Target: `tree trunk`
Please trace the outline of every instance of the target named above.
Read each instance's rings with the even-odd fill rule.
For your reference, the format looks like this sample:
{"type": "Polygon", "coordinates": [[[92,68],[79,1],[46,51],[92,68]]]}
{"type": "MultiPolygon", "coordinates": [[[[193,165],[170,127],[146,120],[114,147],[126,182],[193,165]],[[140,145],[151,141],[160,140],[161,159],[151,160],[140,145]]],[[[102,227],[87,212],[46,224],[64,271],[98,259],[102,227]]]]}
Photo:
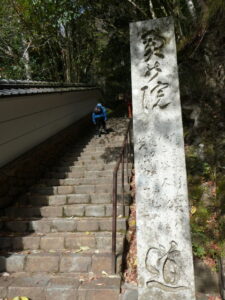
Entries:
{"type": "Polygon", "coordinates": [[[153,5],[152,0],[149,0],[149,9],[153,19],[156,19],[157,17],[155,12],[154,9],[153,5]]]}
{"type": "Polygon", "coordinates": [[[71,78],[70,63],[70,57],[69,50],[68,48],[64,48],[63,51],[63,57],[64,71],[64,75],[65,81],[69,83],[70,81],[71,83],[71,78]]]}
{"type": "Polygon", "coordinates": [[[23,53],[22,60],[24,65],[25,71],[25,75],[27,80],[31,80],[32,78],[31,74],[30,61],[29,50],[31,43],[30,41],[29,44],[23,36],[22,39],[22,43],[24,47],[24,51],[23,53]]]}
{"type": "Polygon", "coordinates": [[[186,4],[190,14],[192,16],[193,20],[196,20],[196,10],[194,5],[193,0],[186,0],[186,4]]]}

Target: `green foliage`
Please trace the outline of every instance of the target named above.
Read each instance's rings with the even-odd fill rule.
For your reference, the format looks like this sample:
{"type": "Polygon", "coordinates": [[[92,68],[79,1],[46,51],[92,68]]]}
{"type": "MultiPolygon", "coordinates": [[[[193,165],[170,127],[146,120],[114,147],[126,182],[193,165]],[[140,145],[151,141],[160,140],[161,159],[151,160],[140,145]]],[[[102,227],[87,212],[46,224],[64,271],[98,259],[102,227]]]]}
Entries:
{"type": "Polygon", "coordinates": [[[198,244],[193,243],[193,253],[196,257],[201,258],[205,257],[206,253],[205,248],[202,246],[198,244]]]}
{"type": "Polygon", "coordinates": [[[190,222],[191,224],[192,242],[194,255],[202,259],[214,269],[216,266],[215,261],[218,256],[223,255],[225,240],[223,236],[223,233],[225,229],[225,220],[224,216],[225,210],[225,176],[215,176],[217,163],[215,152],[215,147],[208,135],[208,139],[204,139],[204,150],[203,156],[200,155],[198,151],[199,147],[195,145],[186,145],[186,150],[188,177],[188,186],[190,202],[192,206],[190,222]]]}
{"type": "Polygon", "coordinates": [[[192,200],[196,200],[198,201],[200,200],[203,193],[203,189],[201,185],[190,185],[189,188],[189,195],[192,200]]]}
{"type": "MultiPolygon", "coordinates": [[[[224,6],[223,0],[213,1],[207,1],[207,8],[199,6],[199,1],[193,0],[193,7],[189,5],[187,0],[149,1],[136,0],[132,1],[127,0],[121,1],[115,0],[111,1],[101,0],[92,1],[84,0],[71,1],[67,0],[11,0],[2,2],[0,14],[0,61],[1,65],[0,76],[20,79],[28,77],[39,80],[57,80],[98,82],[106,92],[109,98],[113,98],[120,92],[125,92],[130,89],[129,25],[130,22],[156,17],[173,16],[175,20],[178,49],[186,49],[192,40],[201,33],[202,23],[204,18],[204,27],[224,6]],[[24,60],[24,51],[29,55],[24,60]]],[[[199,82],[193,78],[192,83],[199,82]]]]}

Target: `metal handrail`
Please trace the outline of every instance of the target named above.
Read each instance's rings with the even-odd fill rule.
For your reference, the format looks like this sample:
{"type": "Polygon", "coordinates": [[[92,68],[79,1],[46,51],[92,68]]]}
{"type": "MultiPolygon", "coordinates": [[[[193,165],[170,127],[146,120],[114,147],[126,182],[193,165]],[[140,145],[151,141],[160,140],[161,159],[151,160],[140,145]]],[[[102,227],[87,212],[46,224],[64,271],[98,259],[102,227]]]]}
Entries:
{"type": "Polygon", "coordinates": [[[131,132],[132,128],[132,119],[130,119],[123,143],[119,158],[113,172],[113,201],[112,206],[113,204],[112,221],[112,270],[115,274],[116,272],[116,247],[117,225],[117,191],[118,175],[118,171],[121,164],[122,164],[122,171],[121,169],[122,175],[121,181],[122,185],[122,196],[123,212],[123,216],[125,216],[125,211],[124,190],[124,177],[125,171],[124,173],[125,157],[126,159],[126,168],[127,178],[128,184],[130,179],[130,178],[128,174],[128,163],[131,162],[133,163],[133,153],[132,136],[131,132]]]}

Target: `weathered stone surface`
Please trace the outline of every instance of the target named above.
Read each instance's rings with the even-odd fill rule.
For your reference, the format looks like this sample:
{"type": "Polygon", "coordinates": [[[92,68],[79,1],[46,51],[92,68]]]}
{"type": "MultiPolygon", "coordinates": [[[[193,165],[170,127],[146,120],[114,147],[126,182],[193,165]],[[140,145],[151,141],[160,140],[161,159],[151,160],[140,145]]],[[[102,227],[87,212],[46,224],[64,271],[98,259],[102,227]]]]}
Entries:
{"type": "MultiPolygon", "coordinates": [[[[122,205],[117,205],[117,216],[123,216],[123,212],[125,216],[128,216],[129,214],[129,206],[127,206],[127,205],[123,207],[122,205]]],[[[113,212],[112,205],[107,205],[106,208],[106,216],[112,216],[112,210],[113,212]]]]}
{"type": "Polygon", "coordinates": [[[0,297],[3,298],[7,297],[7,290],[8,286],[10,286],[11,285],[13,280],[12,278],[7,276],[2,276],[4,277],[0,277],[0,297]]]}
{"type": "Polygon", "coordinates": [[[79,300],[104,300],[108,299],[113,300],[118,300],[119,294],[119,290],[107,290],[109,289],[97,290],[93,289],[93,290],[78,290],[79,300]]]}
{"type": "MultiPolygon", "coordinates": [[[[111,231],[112,229],[112,220],[110,219],[105,219],[107,220],[102,220],[99,222],[100,226],[100,230],[103,231],[111,231]]],[[[126,219],[118,219],[117,222],[117,231],[125,231],[127,227],[126,223],[126,219]]]]}
{"type": "Polygon", "coordinates": [[[131,31],[132,86],[135,163],[136,196],[137,208],[137,244],[138,258],[139,300],[146,300],[154,299],[163,300],[176,300],[181,299],[186,300],[195,299],[193,263],[189,224],[189,211],[187,193],[186,175],[181,112],[179,94],[179,87],[177,71],[176,50],[173,22],[172,18],[163,18],[150,21],[132,23],[130,27],[131,31]]]}
{"type": "Polygon", "coordinates": [[[89,205],[85,207],[85,214],[86,216],[101,217],[105,216],[105,207],[102,205],[89,205]]]}
{"type": "Polygon", "coordinates": [[[36,221],[31,221],[29,225],[29,230],[32,231],[42,233],[46,233],[50,232],[50,222],[46,220],[47,221],[34,220],[36,221]]]}
{"type": "Polygon", "coordinates": [[[108,273],[111,273],[112,271],[112,255],[110,254],[94,254],[92,258],[92,270],[94,273],[101,274],[103,270],[104,271],[108,273]]]}
{"type": "Polygon", "coordinates": [[[96,184],[95,192],[98,193],[112,193],[112,184],[106,184],[108,185],[104,184],[98,184],[97,186],[96,184]]]}
{"type": "Polygon", "coordinates": [[[54,299],[55,300],[73,300],[77,299],[77,289],[79,286],[79,281],[75,279],[71,278],[54,278],[50,280],[46,289],[46,300],[50,300],[54,299]]]}
{"type": "Polygon", "coordinates": [[[52,221],[52,226],[54,230],[54,231],[63,232],[73,232],[77,229],[76,228],[77,225],[75,220],[68,220],[64,218],[63,219],[59,219],[55,220],[52,221]]]}
{"type": "Polygon", "coordinates": [[[82,178],[84,175],[84,171],[82,170],[78,171],[73,171],[75,172],[72,171],[68,173],[67,172],[67,177],[70,178],[82,178]]]}
{"type": "MultiPolygon", "coordinates": [[[[96,237],[97,249],[103,249],[109,251],[111,250],[112,246],[112,239],[111,235],[97,235],[96,237]]],[[[117,233],[117,242],[116,240],[117,246],[117,252],[120,253],[123,249],[124,238],[117,233]]]]}
{"type": "Polygon", "coordinates": [[[118,278],[112,278],[114,279],[106,278],[101,278],[101,279],[90,281],[92,282],[85,282],[79,287],[78,292],[79,296],[79,300],[104,300],[108,299],[113,300],[118,300],[120,291],[120,279],[118,278]]]}
{"type": "Polygon", "coordinates": [[[58,194],[64,195],[68,194],[72,194],[74,191],[74,187],[72,186],[59,186],[57,192],[58,190],[58,194]]]}
{"type": "Polygon", "coordinates": [[[27,236],[23,237],[14,237],[12,243],[13,241],[13,248],[16,249],[20,250],[35,249],[39,249],[40,241],[40,237],[34,237],[27,236]]]}
{"type": "Polygon", "coordinates": [[[77,194],[84,194],[95,193],[95,185],[83,185],[79,186],[76,186],[76,190],[75,188],[77,194]]]}
{"type": "Polygon", "coordinates": [[[84,214],[85,209],[83,205],[72,205],[74,206],[67,205],[69,206],[64,206],[64,215],[67,217],[77,216],[78,217],[82,217],[84,214]]]}
{"type": "Polygon", "coordinates": [[[80,203],[85,204],[89,203],[90,199],[90,195],[86,194],[76,194],[72,195],[68,195],[68,204],[78,204],[80,203]]]}
{"type": "Polygon", "coordinates": [[[49,196],[49,205],[52,206],[56,206],[65,205],[67,200],[66,196],[64,195],[55,195],[53,196],[49,196]]]}
{"type": "Polygon", "coordinates": [[[45,300],[45,289],[49,280],[48,276],[42,275],[34,275],[36,276],[28,277],[20,277],[15,279],[8,289],[8,297],[11,299],[19,295],[24,295],[29,298],[33,300],[45,300]]]}
{"type": "Polygon", "coordinates": [[[50,237],[46,236],[41,238],[40,248],[44,250],[57,250],[64,249],[64,237],[50,237]]]}
{"type": "Polygon", "coordinates": [[[91,203],[96,204],[94,203],[98,204],[103,203],[101,204],[106,204],[111,203],[112,199],[112,195],[108,193],[104,193],[100,192],[102,193],[91,194],[91,203]]]}
{"type": "Polygon", "coordinates": [[[45,288],[43,287],[22,287],[18,286],[16,287],[9,287],[8,291],[8,295],[9,299],[11,299],[18,296],[19,295],[25,295],[31,299],[34,300],[45,300],[45,288]]]}
{"type": "Polygon", "coordinates": [[[46,217],[62,217],[63,213],[63,207],[53,206],[49,206],[51,207],[45,206],[47,207],[42,207],[40,208],[41,214],[41,216],[46,217]]]}
{"type": "Polygon", "coordinates": [[[92,220],[94,219],[90,220],[84,219],[83,221],[82,219],[77,222],[77,231],[85,232],[88,231],[98,231],[99,229],[99,225],[97,220],[92,220]]]}
{"type": "Polygon", "coordinates": [[[86,246],[90,248],[94,248],[96,247],[96,243],[95,236],[87,235],[76,235],[72,237],[66,237],[65,240],[65,247],[68,249],[76,249],[81,247],[86,246]]]}
{"type": "Polygon", "coordinates": [[[62,185],[69,186],[74,186],[78,184],[79,184],[79,180],[74,178],[66,178],[68,179],[64,179],[60,181],[61,186],[62,185]]]}
{"type": "Polygon", "coordinates": [[[0,268],[1,272],[10,272],[8,273],[17,272],[22,272],[24,268],[25,256],[26,255],[14,254],[12,255],[7,257],[1,256],[0,259],[0,268]]]}
{"type": "Polygon", "coordinates": [[[60,268],[60,272],[79,272],[83,273],[84,272],[88,272],[91,266],[91,257],[87,256],[75,255],[66,255],[61,258],[60,268]]]}
{"type": "Polygon", "coordinates": [[[121,297],[121,300],[138,300],[138,290],[136,289],[126,289],[124,293],[121,297]]]}
{"type": "Polygon", "coordinates": [[[51,255],[43,254],[45,255],[38,254],[40,255],[29,255],[26,260],[25,269],[26,271],[31,272],[57,272],[59,267],[59,256],[57,255],[51,255]]]}

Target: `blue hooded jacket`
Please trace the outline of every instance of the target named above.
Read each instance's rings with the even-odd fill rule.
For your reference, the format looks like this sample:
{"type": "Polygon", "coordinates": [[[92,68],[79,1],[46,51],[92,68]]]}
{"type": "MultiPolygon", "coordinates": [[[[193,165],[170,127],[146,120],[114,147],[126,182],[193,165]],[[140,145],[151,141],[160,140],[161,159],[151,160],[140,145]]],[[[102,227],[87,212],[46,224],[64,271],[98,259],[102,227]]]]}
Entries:
{"type": "Polygon", "coordinates": [[[103,117],[105,122],[107,119],[107,115],[106,110],[102,104],[98,103],[96,106],[96,108],[100,108],[101,110],[101,112],[100,113],[96,113],[95,110],[92,114],[92,120],[95,125],[96,123],[96,119],[102,117],[103,117]]]}

